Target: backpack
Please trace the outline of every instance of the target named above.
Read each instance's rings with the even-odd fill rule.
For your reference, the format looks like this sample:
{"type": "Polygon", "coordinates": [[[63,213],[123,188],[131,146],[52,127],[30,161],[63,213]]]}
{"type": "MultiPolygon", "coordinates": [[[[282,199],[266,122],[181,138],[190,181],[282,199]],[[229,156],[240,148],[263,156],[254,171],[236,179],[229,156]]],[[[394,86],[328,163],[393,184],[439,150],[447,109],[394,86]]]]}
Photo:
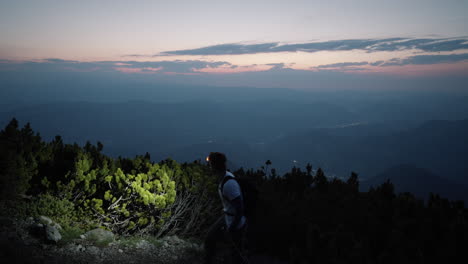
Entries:
{"type": "Polygon", "coordinates": [[[223,178],[221,185],[221,190],[223,190],[225,183],[229,180],[233,180],[237,181],[240,187],[243,199],[244,211],[244,215],[249,219],[253,218],[255,215],[257,204],[259,191],[255,183],[253,183],[250,179],[242,177],[235,177],[227,175],[223,178]]]}

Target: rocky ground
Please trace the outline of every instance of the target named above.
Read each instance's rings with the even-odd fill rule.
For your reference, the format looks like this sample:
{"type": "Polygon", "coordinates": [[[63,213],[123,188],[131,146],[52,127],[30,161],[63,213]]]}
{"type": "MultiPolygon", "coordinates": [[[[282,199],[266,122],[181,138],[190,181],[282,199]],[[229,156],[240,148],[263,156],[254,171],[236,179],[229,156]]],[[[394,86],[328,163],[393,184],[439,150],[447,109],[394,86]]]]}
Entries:
{"type": "Polygon", "coordinates": [[[44,224],[38,219],[29,218],[25,220],[2,218],[0,222],[0,263],[117,263],[162,263],[166,264],[187,263],[201,263],[203,252],[200,244],[179,238],[175,236],[158,239],[147,237],[118,238],[109,232],[88,232],[79,236],[78,238],[65,242],[52,235],[60,236],[59,232],[51,231],[45,228],[56,224],[52,222],[44,224]]]}
{"type": "MultiPolygon", "coordinates": [[[[38,218],[16,219],[0,216],[0,263],[27,263],[36,264],[55,263],[60,264],[103,263],[121,264],[141,263],[164,264],[192,263],[196,264],[203,263],[203,248],[200,242],[180,238],[176,236],[170,236],[158,239],[151,237],[117,237],[109,231],[98,229],[91,230],[82,234],[77,234],[75,238],[61,237],[64,232],[60,225],[54,222],[49,218],[42,216],[38,218]]],[[[275,264],[282,264],[286,263],[270,257],[257,255],[249,257],[246,262],[260,264],[264,263],[275,264]]],[[[219,253],[217,257],[217,263],[229,263],[230,253],[226,246],[219,248],[219,253]]]]}

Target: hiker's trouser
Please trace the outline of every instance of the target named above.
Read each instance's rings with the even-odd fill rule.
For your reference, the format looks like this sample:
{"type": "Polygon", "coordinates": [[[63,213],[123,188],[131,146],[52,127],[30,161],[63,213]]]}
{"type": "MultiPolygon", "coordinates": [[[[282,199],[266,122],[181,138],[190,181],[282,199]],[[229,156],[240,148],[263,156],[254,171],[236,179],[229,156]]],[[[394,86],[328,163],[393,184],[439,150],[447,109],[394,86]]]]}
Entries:
{"type": "Polygon", "coordinates": [[[228,244],[230,244],[233,261],[233,263],[242,263],[242,259],[241,254],[243,254],[244,243],[245,237],[245,227],[235,232],[228,232],[225,223],[225,217],[221,216],[210,228],[206,236],[205,243],[205,263],[213,263],[213,259],[216,252],[216,247],[217,243],[227,240],[228,244]]]}

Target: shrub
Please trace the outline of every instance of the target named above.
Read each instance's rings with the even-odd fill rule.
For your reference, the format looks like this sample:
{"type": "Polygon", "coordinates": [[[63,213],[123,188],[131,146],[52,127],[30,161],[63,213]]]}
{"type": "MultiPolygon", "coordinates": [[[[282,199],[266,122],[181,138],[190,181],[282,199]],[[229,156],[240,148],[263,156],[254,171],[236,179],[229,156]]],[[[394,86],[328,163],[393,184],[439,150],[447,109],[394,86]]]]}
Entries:
{"type": "Polygon", "coordinates": [[[118,167],[113,173],[107,168],[107,162],[103,163],[103,167],[95,167],[92,158],[86,153],[82,153],[76,159],[74,169],[66,175],[64,180],[55,183],[57,195],[74,201],[77,206],[87,215],[95,219],[98,224],[121,234],[148,231],[159,228],[170,215],[162,211],[176,201],[176,185],[173,179],[173,171],[166,165],[154,164],[148,161],[140,165],[139,170],[134,170],[130,173],[126,173],[118,167]]]}
{"type": "Polygon", "coordinates": [[[63,228],[67,228],[71,226],[75,223],[81,220],[78,213],[75,209],[75,205],[70,201],[66,199],[62,199],[48,194],[42,194],[36,199],[26,205],[26,209],[28,207],[29,215],[35,217],[42,215],[46,216],[50,218],[54,221],[60,224],[63,228]]]}

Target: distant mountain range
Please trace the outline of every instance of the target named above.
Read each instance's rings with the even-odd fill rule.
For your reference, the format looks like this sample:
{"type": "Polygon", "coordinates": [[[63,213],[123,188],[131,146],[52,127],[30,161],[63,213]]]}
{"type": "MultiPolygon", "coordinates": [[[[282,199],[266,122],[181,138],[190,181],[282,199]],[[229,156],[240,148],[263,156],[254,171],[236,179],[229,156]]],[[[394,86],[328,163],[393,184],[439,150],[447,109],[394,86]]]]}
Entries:
{"type": "Polygon", "coordinates": [[[336,103],[325,101],[308,101],[294,102],[286,100],[242,101],[221,102],[199,101],[164,103],[140,101],[105,103],[75,102],[59,102],[18,107],[12,110],[0,112],[0,124],[3,128],[11,118],[15,117],[23,124],[30,121],[34,131],[39,131],[45,139],[49,140],[60,134],[66,142],[77,142],[83,145],[88,139],[92,142],[101,141],[104,145],[104,152],[112,156],[132,156],[149,152],[155,161],[171,157],[181,161],[191,161],[204,158],[210,151],[222,151],[227,154],[233,167],[238,166],[258,168],[267,160],[273,161],[272,167],[283,173],[293,166],[304,167],[310,162],[314,168],[322,167],[328,176],[347,178],[352,170],[357,172],[362,180],[366,180],[399,164],[412,164],[419,168],[425,168],[445,179],[458,183],[468,184],[468,120],[436,121],[409,121],[404,119],[406,112],[394,113],[393,117],[380,120],[372,119],[367,106],[356,104],[346,106],[336,103]]]}
{"type": "Polygon", "coordinates": [[[389,180],[394,185],[396,193],[409,192],[413,194],[418,198],[427,200],[431,192],[442,196],[451,200],[463,200],[468,203],[468,186],[459,184],[446,179],[434,174],[427,169],[419,168],[413,165],[406,164],[404,165],[400,165],[390,168],[370,179],[366,181],[361,181],[360,186],[361,191],[368,191],[371,186],[376,187],[389,180]]]}
{"type": "Polygon", "coordinates": [[[370,125],[365,125],[342,128],[328,129],[316,129],[306,133],[290,135],[270,144],[265,152],[276,155],[272,159],[280,162],[280,166],[290,164],[289,160],[294,159],[304,166],[304,163],[310,162],[316,167],[322,167],[327,171],[334,172],[337,176],[346,177],[350,171],[358,172],[363,178],[367,179],[391,167],[401,164],[410,163],[422,168],[427,168],[439,175],[460,183],[468,183],[468,120],[461,120],[457,121],[428,121],[415,128],[399,131],[393,131],[385,133],[379,132],[380,128],[370,125]]]}

